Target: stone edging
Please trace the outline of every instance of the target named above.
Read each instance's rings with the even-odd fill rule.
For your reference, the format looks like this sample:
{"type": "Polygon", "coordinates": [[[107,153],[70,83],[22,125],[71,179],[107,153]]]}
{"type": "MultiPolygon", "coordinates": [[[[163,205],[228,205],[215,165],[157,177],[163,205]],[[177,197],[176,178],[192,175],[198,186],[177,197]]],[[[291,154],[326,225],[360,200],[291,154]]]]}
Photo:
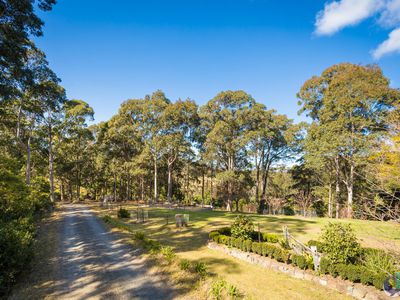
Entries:
{"type": "Polygon", "coordinates": [[[257,265],[267,269],[271,269],[275,271],[284,273],[295,278],[311,281],[344,294],[351,296],[356,299],[371,300],[397,299],[395,298],[391,298],[384,293],[371,286],[366,286],[359,283],[355,283],[326,275],[321,276],[315,275],[311,270],[302,270],[299,268],[283,263],[281,263],[267,257],[264,257],[254,253],[245,252],[240,250],[215,243],[210,241],[207,246],[210,249],[221,251],[231,256],[249,263],[257,265]]]}

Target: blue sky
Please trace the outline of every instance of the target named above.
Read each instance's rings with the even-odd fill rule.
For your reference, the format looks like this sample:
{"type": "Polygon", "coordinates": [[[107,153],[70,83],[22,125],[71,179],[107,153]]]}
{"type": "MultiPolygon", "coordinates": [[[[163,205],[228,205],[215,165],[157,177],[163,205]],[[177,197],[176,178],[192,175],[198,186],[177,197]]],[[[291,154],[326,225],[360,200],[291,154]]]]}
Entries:
{"type": "MultiPolygon", "coordinates": [[[[161,88],[171,100],[191,98],[201,105],[212,98],[220,91],[242,89],[248,92],[258,101],[298,121],[304,118],[297,116],[298,108],[296,94],[304,81],[335,63],[346,62],[367,64],[378,63],[394,87],[400,87],[400,54],[396,54],[397,41],[393,41],[396,25],[384,23],[381,19],[390,20],[386,13],[396,11],[374,6],[362,8],[359,0],[342,0],[337,2],[313,0],[289,1],[267,0],[148,0],[144,1],[126,0],[107,1],[99,0],[60,0],[51,12],[39,13],[45,22],[44,36],[36,40],[40,48],[45,51],[51,66],[61,79],[69,98],[84,99],[95,109],[95,122],[107,120],[116,113],[120,104],[128,98],[139,98],[161,88]],[[378,52],[372,52],[390,38],[378,52]]],[[[373,3],[386,1],[388,5],[399,0],[361,0],[373,3]]]]}

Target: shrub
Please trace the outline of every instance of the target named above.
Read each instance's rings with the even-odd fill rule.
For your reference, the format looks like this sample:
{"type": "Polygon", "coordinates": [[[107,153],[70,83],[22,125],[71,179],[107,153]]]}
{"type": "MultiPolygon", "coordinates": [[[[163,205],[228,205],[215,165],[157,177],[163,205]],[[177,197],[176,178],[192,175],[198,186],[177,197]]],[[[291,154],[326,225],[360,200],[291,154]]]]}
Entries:
{"type": "Polygon", "coordinates": [[[144,232],[138,231],[134,233],[134,238],[135,240],[139,240],[143,241],[145,239],[145,235],[144,232]]]}
{"type": "Polygon", "coordinates": [[[231,228],[229,227],[222,227],[224,228],[220,228],[218,231],[220,234],[230,236],[231,234],[231,228]]]}
{"type": "Polygon", "coordinates": [[[353,263],[358,259],[361,253],[361,248],[356,236],[350,224],[330,223],[323,229],[321,239],[323,243],[323,251],[326,255],[328,259],[332,261],[332,263],[342,263],[346,264],[353,263]]]}
{"type": "Polygon", "coordinates": [[[288,250],[282,249],[281,252],[281,258],[282,262],[289,263],[291,254],[290,253],[288,250]]]}
{"type": "Polygon", "coordinates": [[[111,223],[112,221],[112,217],[108,215],[106,215],[102,217],[103,221],[106,223],[111,223]]]}
{"type": "Polygon", "coordinates": [[[322,257],[320,261],[320,265],[319,266],[320,270],[319,270],[321,274],[325,274],[329,273],[329,267],[331,263],[327,258],[323,257],[322,257]]]}
{"type": "Polygon", "coordinates": [[[243,243],[243,245],[244,251],[249,252],[251,251],[252,247],[252,241],[250,240],[245,240],[243,243]]]}
{"type": "Polygon", "coordinates": [[[307,269],[308,265],[307,264],[307,259],[303,255],[294,254],[291,258],[293,264],[301,269],[307,269]]]}
{"type": "Polygon", "coordinates": [[[181,270],[186,271],[190,270],[190,261],[186,259],[182,259],[179,263],[179,266],[181,270]]]}
{"type": "Polygon", "coordinates": [[[279,239],[279,245],[284,249],[290,250],[291,248],[287,240],[285,239],[279,239]]]}
{"type": "Polygon", "coordinates": [[[265,256],[268,256],[272,258],[274,257],[275,250],[277,247],[272,244],[269,244],[265,243],[265,252],[266,252],[265,256]]]}
{"type": "Polygon", "coordinates": [[[384,285],[384,283],[388,275],[384,273],[378,273],[377,275],[376,273],[373,279],[373,284],[377,289],[382,290],[384,285]]]}
{"type": "Polygon", "coordinates": [[[214,241],[214,242],[219,243],[219,239],[220,233],[216,231],[213,231],[209,233],[209,238],[214,241]]]}
{"type": "Polygon", "coordinates": [[[255,253],[262,255],[260,254],[262,254],[261,250],[261,246],[262,244],[258,242],[253,242],[252,245],[252,252],[255,253]]]}
{"type": "Polygon", "coordinates": [[[173,262],[176,256],[176,255],[173,250],[172,247],[168,246],[164,247],[161,247],[160,251],[163,256],[169,264],[173,262]]]}
{"type": "Polygon", "coordinates": [[[348,280],[347,273],[348,265],[344,264],[336,264],[335,269],[337,273],[341,278],[346,280],[347,278],[348,280]]]}
{"type": "Polygon", "coordinates": [[[271,243],[277,243],[279,240],[279,236],[277,234],[271,233],[263,233],[262,235],[263,241],[271,243]]]}
{"type": "Polygon", "coordinates": [[[372,285],[374,280],[375,274],[376,273],[372,272],[366,268],[364,267],[362,267],[360,274],[360,282],[363,284],[368,285],[372,285]]]}
{"type": "Polygon", "coordinates": [[[150,239],[145,238],[143,241],[143,245],[145,249],[150,251],[154,253],[156,253],[160,251],[161,247],[160,243],[157,241],[150,239]]]}
{"type": "Polygon", "coordinates": [[[219,243],[221,244],[228,245],[228,236],[224,235],[220,234],[222,235],[219,235],[219,243]]]}
{"type": "Polygon", "coordinates": [[[32,257],[33,253],[32,249],[33,239],[33,230],[28,220],[16,220],[9,223],[0,222],[0,297],[7,292],[9,286],[15,282],[17,276],[26,266],[32,257]]]}
{"type": "Polygon", "coordinates": [[[379,249],[365,248],[363,250],[362,261],[363,265],[373,272],[377,273],[386,272],[392,275],[396,270],[395,266],[396,264],[396,260],[384,251],[379,249]]]}
{"type": "Polygon", "coordinates": [[[121,208],[119,209],[117,214],[118,218],[128,218],[130,217],[130,213],[127,209],[121,208]]]}
{"type": "Polygon", "coordinates": [[[346,275],[347,279],[353,282],[360,282],[361,278],[361,274],[363,270],[363,269],[361,266],[357,265],[347,265],[347,270],[346,275]]]}
{"type": "Polygon", "coordinates": [[[196,262],[194,265],[194,270],[200,277],[204,278],[207,274],[207,268],[205,263],[203,262],[196,262]]]}
{"type": "Polygon", "coordinates": [[[310,240],[307,242],[307,246],[312,247],[310,246],[315,246],[317,247],[317,251],[320,252],[322,252],[323,247],[323,243],[319,241],[314,240],[310,240]]]}
{"type": "Polygon", "coordinates": [[[235,218],[235,219],[231,227],[231,233],[233,237],[245,239],[251,239],[252,233],[254,230],[254,226],[251,220],[246,216],[240,215],[235,218]]]}

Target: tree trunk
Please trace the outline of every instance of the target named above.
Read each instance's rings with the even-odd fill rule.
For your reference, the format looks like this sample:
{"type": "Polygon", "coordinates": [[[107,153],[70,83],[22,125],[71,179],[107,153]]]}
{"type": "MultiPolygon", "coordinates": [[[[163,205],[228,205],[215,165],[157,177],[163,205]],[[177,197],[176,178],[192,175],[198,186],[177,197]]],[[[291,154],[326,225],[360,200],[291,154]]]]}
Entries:
{"type": "Polygon", "coordinates": [[[114,175],[113,180],[114,178],[113,185],[113,202],[116,202],[116,197],[117,199],[116,194],[117,184],[116,179],[116,175],[114,170],[114,175]]]}
{"type": "Polygon", "coordinates": [[[170,204],[172,201],[172,164],[168,163],[168,179],[167,196],[167,200],[170,204]]]}
{"type": "Polygon", "coordinates": [[[353,202],[353,195],[354,169],[354,162],[352,161],[351,160],[350,167],[349,177],[346,184],[347,190],[347,216],[348,218],[352,218],[353,216],[353,212],[352,208],[353,202]]]}
{"type": "Polygon", "coordinates": [[[331,218],[332,218],[332,186],[330,182],[329,184],[329,190],[328,194],[329,192],[328,199],[328,217],[331,218]]]}
{"type": "Polygon", "coordinates": [[[31,136],[28,137],[27,146],[27,154],[26,171],[26,183],[29,187],[31,180],[31,136]]]}
{"type": "Polygon", "coordinates": [[[157,202],[158,200],[158,196],[157,179],[157,159],[158,158],[154,157],[154,201],[157,202]]]}
{"type": "Polygon", "coordinates": [[[141,201],[144,201],[144,179],[142,175],[141,178],[141,201]]]}
{"type": "Polygon", "coordinates": [[[202,188],[201,192],[202,202],[202,207],[204,207],[205,197],[205,171],[203,166],[202,169],[202,188]]]}
{"type": "Polygon", "coordinates": [[[336,216],[334,216],[338,219],[339,218],[340,202],[340,169],[339,160],[339,156],[338,154],[335,158],[336,176],[336,181],[335,194],[336,212],[335,211],[336,216]]]}
{"type": "Polygon", "coordinates": [[[53,160],[54,162],[53,153],[53,139],[51,121],[51,114],[50,111],[48,116],[49,136],[49,172],[50,192],[50,200],[53,204],[55,200],[54,187],[54,171],[53,160]]]}
{"type": "Polygon", "coordinates": [[[263,213],[267,201],[266,197],[266,193],[267,189],[269,176],[270,164],[268,163],[265,170],[263,175],[263,179],[262,194],[260,203],[259,208],[259,213],[263,213]]]}

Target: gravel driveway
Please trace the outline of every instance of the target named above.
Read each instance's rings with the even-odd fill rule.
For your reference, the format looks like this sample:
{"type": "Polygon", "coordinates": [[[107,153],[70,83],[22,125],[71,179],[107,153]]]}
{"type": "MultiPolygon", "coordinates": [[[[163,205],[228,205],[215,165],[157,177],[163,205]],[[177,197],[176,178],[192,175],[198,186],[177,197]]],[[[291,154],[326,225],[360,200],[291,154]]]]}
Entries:
{"type": "Polygon", "coordinates": [[[59,233],[58,261],[56,274],[57,278],[53,278],[54,285],[53,294],[49,298],[62,299],[172,299],[173,290],[158,276],[149,272],[143,259],[136,255],[131,246],[122,243],[117,235],[108,231],[103,224],[89,208],[83,205],[65,205],[61,215],[59,233]]]}

